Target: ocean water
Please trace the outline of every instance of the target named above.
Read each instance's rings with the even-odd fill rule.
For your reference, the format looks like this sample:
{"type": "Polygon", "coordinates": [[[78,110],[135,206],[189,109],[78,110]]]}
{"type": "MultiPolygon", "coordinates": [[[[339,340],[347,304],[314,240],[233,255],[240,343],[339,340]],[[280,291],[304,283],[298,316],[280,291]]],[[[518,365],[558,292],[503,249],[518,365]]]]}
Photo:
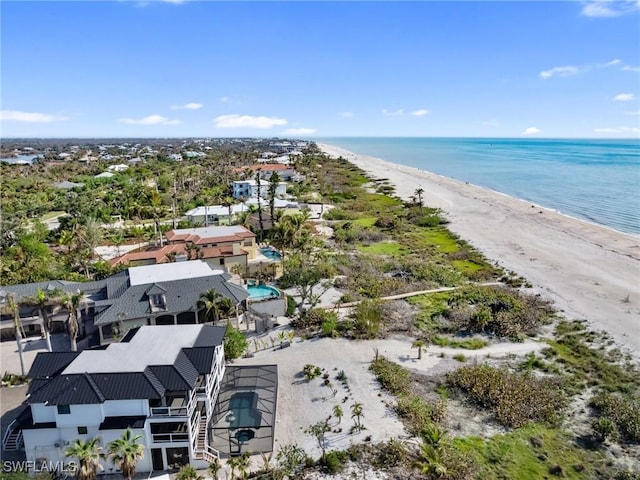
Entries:
{"type": "Polygon", "coordinates": [[[325,143],[341,147],[356,153],[377,157],[392,162],[418,168],[488,188],[556,210],[567,215],[629,233],[640,234],[640,139],[615,140],[549,139],[432,138],[338,137],[317,139],[318,143],[325,143]]]}

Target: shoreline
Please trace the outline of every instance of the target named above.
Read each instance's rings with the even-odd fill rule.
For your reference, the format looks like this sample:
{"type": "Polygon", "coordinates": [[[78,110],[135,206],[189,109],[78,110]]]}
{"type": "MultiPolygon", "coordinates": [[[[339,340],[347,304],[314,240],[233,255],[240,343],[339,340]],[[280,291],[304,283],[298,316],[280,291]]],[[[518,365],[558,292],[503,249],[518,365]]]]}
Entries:
{"type": "Polygon", "coordinates": [[[449,222],[447,227],[480,251],[491,261],[526,278],[534,286],[534,291],[552,300],[559,311],[569,319],[586,319],[591,329],[606,331],[620,345],[628,348],[640,360],[640,236],[624,232],[576,218],[546,207],[493,190],[416,168],[393,163],[379,158],[358,154],[339,147],[317,143],[318,147],[325,153],[333,157],[341,156],[376,178],[387,178],[396,189],[396,195],[406,200],[418,188],[424,188],[424,205],[440,208],[449,222]]]}

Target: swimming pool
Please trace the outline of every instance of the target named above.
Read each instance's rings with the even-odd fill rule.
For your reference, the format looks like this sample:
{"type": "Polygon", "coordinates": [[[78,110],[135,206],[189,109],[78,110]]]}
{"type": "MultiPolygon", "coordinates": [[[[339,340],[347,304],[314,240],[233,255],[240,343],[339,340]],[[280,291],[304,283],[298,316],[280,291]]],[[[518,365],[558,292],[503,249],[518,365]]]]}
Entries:
{"type": "Polygon", "coordinates": [[[230,424],[229,428],[233,429],[242,428],[258,428],[261,424],[261,414],[257,408],[258,395],[251,392],[241,392],[232,395],[229,401],[229,409],[233,414],[230,418],[230,424]]]}
{"type": "Polygon", "coordinates": [[[281,260],[282,257],[280,253],[276,250],[270,247],[265,247],[261,248],[261,253],[266,257],[272,260],[281,260]]]}
{"type": "Polygon", "coordinates": [[[276,288],[266,285],[247,285],[247,289],[251,300],[262,300],[272,298],[279,298],[280,294],[276,288]]]}

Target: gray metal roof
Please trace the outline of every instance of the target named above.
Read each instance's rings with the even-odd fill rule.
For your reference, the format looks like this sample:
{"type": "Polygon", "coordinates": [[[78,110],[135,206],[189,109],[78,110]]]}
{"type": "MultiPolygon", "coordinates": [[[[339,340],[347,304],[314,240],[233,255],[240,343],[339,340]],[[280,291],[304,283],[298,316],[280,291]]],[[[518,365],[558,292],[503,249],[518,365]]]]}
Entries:
{"type": "Polygon", "coordinates": [[[29,371],[28,376],[32,379],[40,379],[52,377],[57,375],[65,369],[81,352],[41,352],[36,357],[29,371]]]}
{"type": "Polygon", "coordinates": [[[152,314],[148,295],[163,292],[166,299],[166,311],[161,312],[171,315],[196,310],[201,295],[211,289],[239,304],[248,298],[248,293],[244,288],[228,282],[229,274],[215,274],[213,270],[211,275],[160,282],[132,285],[129,279],[130,271],[140,267],[134,267],[122,272],[105,279],[91,282],[70,282],[57,280],[0,287],[0,303],[4,302],[2,297],[9,293],[15,294],[18,300],[35,296],[39,290],[70,292],[82,291],[95,307],[94,325],[106,325],[129,319],[142,318],[152,314]]]}
{"type": "Polygon", "coordinates": [[[105,350],[86,350],[73,358],[41,353],[36,357],[34,373],[47,376],[34,379],[29,392],[28,403],[46,403],[53,405],[93,404],[111,400],[134,399],[158,399],[165,395],[166,391],[186,391],[195,387],[199,375],[210,372],[216,347],[223,343],[225,327],[206,325],[171,325],[167,326],[141,326],[128,341],[109,345],[105,350]],[[51,365],[47,367],[47,357],[52,359],[51,365]]]}

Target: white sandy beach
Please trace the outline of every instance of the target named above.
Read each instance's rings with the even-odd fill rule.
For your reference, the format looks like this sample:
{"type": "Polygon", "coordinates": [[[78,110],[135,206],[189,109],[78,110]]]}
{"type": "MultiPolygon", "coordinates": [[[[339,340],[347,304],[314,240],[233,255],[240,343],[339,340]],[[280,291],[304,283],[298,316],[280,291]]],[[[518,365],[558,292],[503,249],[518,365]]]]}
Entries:
{"type": "Polygon", "coordinates": [[[537,291],[553,301],[568,319],[587,319],[591,328],[606,331],[621,346],[626,347],[640,359],[640,237],[581,221],[521,200],[497,192],[417,169],[396,164],[377,158],[355,154],[341,148],[319,143],[321,150],[332,156],[341,156],[377,178],[387,178],[395,187],[398,195],[407,200],[421,186],[425,192],[423,196],[426,205],[441,208],[450,222],[449,228],[480,250],[492,261],[527,278],[537,291]]]}

